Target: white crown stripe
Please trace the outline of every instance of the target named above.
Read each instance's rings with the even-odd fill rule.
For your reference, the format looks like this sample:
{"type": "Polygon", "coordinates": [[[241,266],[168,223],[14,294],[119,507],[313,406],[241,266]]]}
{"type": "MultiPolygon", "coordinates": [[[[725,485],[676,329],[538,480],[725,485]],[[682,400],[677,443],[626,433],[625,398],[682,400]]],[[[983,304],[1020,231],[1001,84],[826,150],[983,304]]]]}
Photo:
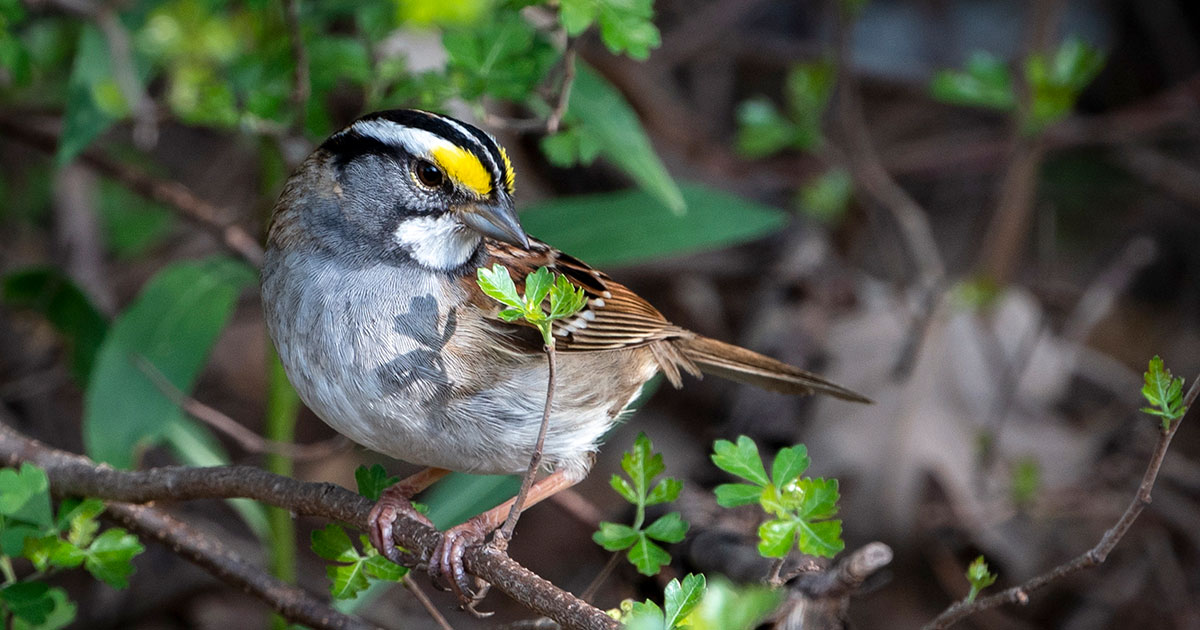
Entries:
{"type": "Polygon", "coordinates": [[[432,156],[433,149],[437,147],[454,148],[453,144],[447,140],[437,135],[424,130],[399,125],[393,122],[381,119],[356,121],[350,128],[363,136],[373,138],[385,144],[397,146],[412,154],[428,158],[432,156]]]}
{"type": "Polygon", "coordinates": [[[438,114],[433,114],[438,118],[449,125],[474,144],[480,149],[478,153],[484,156],[492,174],[496,181],[503,181],[503,173],[501,172],[500,165],[496,164],[488,148],[472,133],[467,129],[457,120],[438,114]]]}

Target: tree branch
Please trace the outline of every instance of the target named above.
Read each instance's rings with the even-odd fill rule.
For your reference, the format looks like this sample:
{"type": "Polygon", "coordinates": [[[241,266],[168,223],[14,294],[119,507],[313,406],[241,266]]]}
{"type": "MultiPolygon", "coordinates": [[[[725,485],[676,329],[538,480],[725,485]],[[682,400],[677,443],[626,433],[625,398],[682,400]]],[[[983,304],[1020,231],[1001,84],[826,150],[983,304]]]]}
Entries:
{"type": "MultiPolygon", "coordinates": [[[[112,501],[135,503],[212,498],[250,498],[303,515],[316,516],[347,523],[365,531],[372,501],[334,484],[303,482],[246,466],[231,466],[204,468],[170,467],[139,471],[119,471],[94,463],[84,457],[52,448],[25,436],[0,421],[0,462],[11,466],[27,461],[46,469],[53,490],[57,495],[94,497],[112,501]]],[[[600,610],[591,606],[525,568],[504,554],[487,546],[469,549],[464,560],[468,572],[485,580],[523,606],[557,621],[564,628],[582,630],[615,630],[619,624],[600,610]]],[[[395,526],[395,542],[423,559],[427,559],[440,539],[441,533],[403,515],[395,526]]]]}
{"type": "MultiPolygon", "coordinates": [[[[1168,448],[1184,418],[1180,418],[1165,431],[1160,431],[1158,440],[1137,492],[1129,505],[1113,527],[1107,530],[1095,546],[1071,560],[1055,567],[1020,584],[993,595],[970,602],[962,600],[950,606],[922,629],[924,630],[942,630],[975,613],[1005,604],[1027,604],[1031,593],[1046,586],[1052,582],[1077,572],[1103,563],[1151,500],[1151,493],[1168,448]]],[[[1200,394],[1200,376],[1196,377],[1184,400],[1184,405],[1190,409],[1200,394]]]]}

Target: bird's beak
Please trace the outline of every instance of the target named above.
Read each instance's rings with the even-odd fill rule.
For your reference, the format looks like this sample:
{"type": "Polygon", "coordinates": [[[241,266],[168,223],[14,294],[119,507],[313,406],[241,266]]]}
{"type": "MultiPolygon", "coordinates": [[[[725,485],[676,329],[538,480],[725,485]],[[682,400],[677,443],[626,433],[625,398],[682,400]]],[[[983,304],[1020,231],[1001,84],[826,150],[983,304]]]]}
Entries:
{"type": "Polygon", "coordinates": [[[486,236],[520,246],[525,249],[530,249],[529,239],[520,224],[511,199],[505,198],[498,201],[492,202],[472,203],[461,206],[457,209],[460,217],[468,226],[480,232],[486,236]]]}

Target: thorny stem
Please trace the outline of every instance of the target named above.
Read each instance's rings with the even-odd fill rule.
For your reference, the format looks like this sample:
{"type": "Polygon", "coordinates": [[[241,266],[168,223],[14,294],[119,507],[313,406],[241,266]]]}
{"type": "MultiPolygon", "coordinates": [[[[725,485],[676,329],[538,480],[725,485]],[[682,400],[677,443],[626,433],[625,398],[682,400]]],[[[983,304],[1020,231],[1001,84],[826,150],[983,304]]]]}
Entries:
{"type": "MultiPolygon", "coordinates": [[[[951,605],[928,624],[922,630],[942,630],[975,613],[1009,603],[1027,604],[1031,593],[1075,572],[1101,564],[1127,532],[1143,510],[1151,501],[1151,492],[1171,441],[1183,420],[1182,416],[1165,431],[1160,431],[1157,443],[1136,494],[1124,512],[1113,527],[1107,530],[1095,546],[1071,560],[1059,565],[1020,584],[990,596],[971,602],[965,599],[951,605]]],[[[1197,376],[1184,399],[1184,405],[1190,410],[1200,392],[1200,376],[1197,376]]]]}
{"type": "Polygon", "coordinates": [[[529,467],[523,479],[519,493],[517,494],[504,523],[494,536],[492,543],[502,550],[506,548],[523,508],[528,493],[540,468],[545,438],[548,428],[554,394],[556,370],[556,355],[553,339],[545,346],[548,362],[548,378],[546,398],[543,414],[535,447],[531,457],[529,467]]]}

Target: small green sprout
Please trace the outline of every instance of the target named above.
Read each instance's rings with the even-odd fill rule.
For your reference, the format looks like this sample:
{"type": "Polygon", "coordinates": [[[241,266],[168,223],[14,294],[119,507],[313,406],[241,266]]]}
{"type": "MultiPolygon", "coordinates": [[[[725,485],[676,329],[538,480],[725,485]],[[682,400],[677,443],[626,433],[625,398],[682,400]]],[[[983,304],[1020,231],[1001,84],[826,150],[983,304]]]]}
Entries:
{"type": "Polygon", "coordinates": [[[669,582],[664,591],[664,603],[662,607],[649,600],[643,602],[623,601],[620,608],[608,611],[609,615],[621,622],[626,630],[681,630],[691,627],[686,621],[688,617],[704,598],[706,590],[706,579],[704,575],[688,574],[683,580],[673,579],[669,582]]]}
{"type": "Polygon", "coordinates": [[[829,520],[837,513],[838,483],[836,479],[800,478],[810,464],[805,445],[797,445],[780,450],[773,461],[772,476],[768,477],[756,444],[748,436],[740,436],[736,444],[725,440],[717,440],[711,460],[720,468],[751,483],[722,484],[715,489],[718,503],[725,508],[758,503],[764,511],[775,517],[760,525],[758,550],[763,557],[778,558],[786,557],[794,545],[801,553],[831,558],[845,548],[841,538],[842,524],[840,520],[829,520]]]}
{"type": "Polygon", "coordinates": [[[633,526],[603,521],[598,531],[593,534],[593,540],[607,550],[615,552],[629,549],[627,557],[640,573],[649,576],[657,574],[662,566],[670,562],[671,557],[664,549],[653,541],[676,543],[682,540],[690,527],[677,511],[665,514],[643,529],[646,506],[671,502],[677,500],[683,483],[673,478],[664,478],[651,488],[651,480],[665,470],[662,454],[652,452],[652,443],[642,432],[636,439],[632,450],[624,454],[621,465],[629,479],[613,474],[610,483],[615,491],[637,508],[633,526]]]}
{"type": "Polygon", "coordinates": [[[984,556],[980,555],[970,564],[966,572],[966,576],[970,584],[970,590],[967,596],[966,601],[970,603],[974,602],[979,593],[984,589],[992,585],[996,580],[998,576],[988,570],[988,566],[985,561],[984,556]]]}
{"type": "Polygon", "coordinates": [[[524,296],[519,294],[507,268],[495,263],[491,269],[479,268],[477,272],[477,282],[485,293],[508,307],[498,313],[499,317],[509,322],[523,320],[536,327],[542,334],[545,345],[552,348],[554,344],[552,333],[552,321],[574,316],[586,303],[586,297],[582,288],[577,287],[567,280],[565,276],[552,274],[547,268],[541,267],[526,277],[524,296]],[[549,310],[543,308],[543,302],[549,296],[549,310]]]}
{"type": "Polygon", "coordinates": [[[360,537],[360,543],[364,551],[360,552],[355,546],[343,527],[337,524],[330,524],[322,529],[314,531],[311,536],[311,548],[318,556],[331,562],[326,571],[331,582],[330,593],[336,599],[354,599],[370,586],[372,580],[398,582],[407,574],[408,569],[392,562],[377,552],[364,535],[360,537]]]}
{"type": "Polygon", "coordinates": [[[1183,378],[1174,378],[1170,370],[1166,368],[1162,359],[1156,355],[1150,360],[1148,369],[1144,374],[1144,385],[1141,392],[1150,405],[1141,409],[1144,413],[1162,418],[1162,431],[1168,431],[1172,422],[1182,417],[1187,411],[1187,407],[1183,405],[1183,378]]]}

